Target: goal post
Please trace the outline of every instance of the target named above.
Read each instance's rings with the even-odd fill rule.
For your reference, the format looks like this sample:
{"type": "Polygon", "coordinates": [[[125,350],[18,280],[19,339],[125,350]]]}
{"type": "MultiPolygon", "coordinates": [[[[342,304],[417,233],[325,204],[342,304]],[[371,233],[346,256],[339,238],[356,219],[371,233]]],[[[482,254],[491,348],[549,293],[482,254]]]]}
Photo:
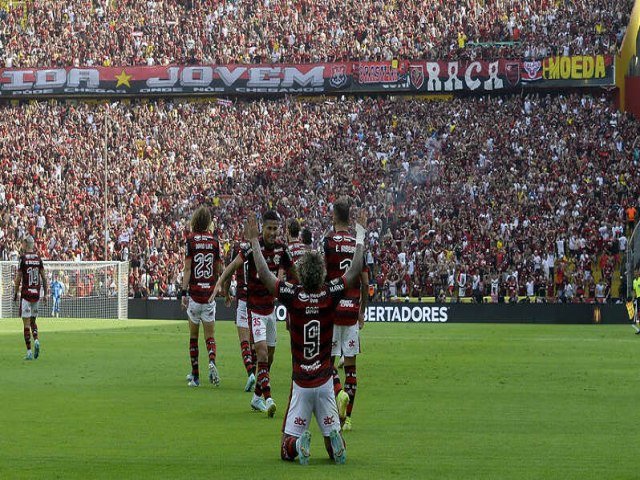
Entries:
{"type": "MultiPolygon", "coordinates": [[[[52,296],[51,285],[56,280],[62,284],[58,316],[66,318],[89,318],[122,319],[128,318],[128,262],[74,262],[44,261],[45,272],[50,289],[47,298],[41,298],[38,314],[39,317],[54,317],[54,300],[52,296]]],[[[0,261],[0,318],[19,318],[19,304],[13,301],[13,288],[18,262],[0,261]]]]}

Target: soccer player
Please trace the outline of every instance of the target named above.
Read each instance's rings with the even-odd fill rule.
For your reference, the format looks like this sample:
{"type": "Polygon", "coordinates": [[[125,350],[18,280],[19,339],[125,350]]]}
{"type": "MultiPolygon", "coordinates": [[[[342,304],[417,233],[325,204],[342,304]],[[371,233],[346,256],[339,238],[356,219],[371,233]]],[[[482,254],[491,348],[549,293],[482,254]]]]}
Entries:
{"type": "Polygon", "coordinates": [[[290,219],[287,224],[287,239],[288,249],[291,255],[292,260],[295,264],[311,247],[310,231],[307,229],[303,230],[308,233],[307,239],[308,243],[304,243],[303,239],[300,238],[301,234],[300,225],[297,219],[290,219]]]}
{"type": "MultiPolygon", "coordinates": [[[[243,361],[248,377],[245,386],[245,392],[250,392],[256,383],[255,370],[255,351],[252,347],[250,332],[247,317],[247,287],[245,277],[246,262],[244,262],[235,270],[236,282],[236,292],[235,296],[237,301],[236,314],[236,323],[243,361]]],[[[226,306],[231,306],[231,299],[229,286],[231,278],[230,275],[224,288],[226,292],[225,299],[226,306]]],[[[232,256],[232,264],[236,258],[238,258],[242,249],[246,249],[250,246],[245,243],[234,249],[232,256]]]]}
{"type": "Polygon", "coordinates": [[[20,309],[23,322],[24,339],[27,351],[25,356],[25,360],[38,359],[40,352],[40,345],[36,320],[38,313],[38,309],[40,297],[40,292],[42,288],[45,299],[47,295],[47,283],[43,263],[40,257],[35,251],[35,243],[33,237],[29,235],[23,241],[23,255],[20,256],[19,265],[14,284],[14,302],[18,301],[18,292],[21,292],[21,304],[20,309]],[[31,335],[33,335],[34,341],[34,353],[31,349],[31,335]]]}
{"type": "Polygon", "coordinates": [[[281,444],[281,458],[292,462],[298,455],[300,464],[309,464],[311,435],[309,430],[312,414],[316,415],[316,420],[325,440],[325,446],[330,456],[338,465],[346,462],[346,449],[340,430],[339,416],[332,385],[333,365],[331,357],[334,313],[336,306],[348,290],[349,286],[358,284],[363,266],[363,245],[366,231],[361,224],[357,224],[353,262],[343,275],[326,283],[326,268],[322,256],[316,252],[306,252],[299,260],[298,264],[300,284],[296,285],[282,281],[272,274],[260,250],[256,217],[250,216],[246,225],[245,235],[251,242],[258,274],[268,291],[275,295],[290,313],[290,326],[292,361],[292,381],[290,401],[288,405],[281,444]]]}
{"type": "Polygon", "coordinates": [[[639,329],[640,321],[638,309],[640,300],[640,274],[637,274],[634,279],[632,286],[633,286],[634,308],[635,313],[634,318],[634,322],[633,326],[636,331],[635,334],[640,334],[640,327],[639,329]]]}
{"type": "MultiPolygon", "coordinates": [[[[219,279],[213,292],[212,297],[222,290],[228,279],[246,261],[245,277],[247,284],[247,298],[248,320],[253,338],[257,357],[257,380],[251,405],[254,410],[266,412],[270,418],[275,415],[276,405],[272,397],[270,381],[270,367],[273,361],[276,344],[276,329],[275,300],[273,294],[267,290],[258,277],[254,257],[254,246],[248,245],[227,267],[219,279]]],[[[285,245],[276,239],[281,219],[275,211],[271,210],[265,213],[263,217],[263,234],[259,242],[261,253],[266,259],[270,271],[282,279],[292,264],[290,255],[285,245]]]]}
{"type": "MultiPolygon", "coordinates": [[[[363,265],[359,280],[350,285],[347,291],[335,310],[335,325],[333,331],[332,366],[335,362],[335,357],[344,355],[345,384],[343,389],[337,369],[333,367],[334,391],[336,396],[340,417],[344,432],[352,429],[351,417],[357,388],[356,357],[360,351],[359,330],[364,327],[364,314],[368,301],[368,268],[363,265]]],[[[349,229],[350,201],[348,197],[341,197],[334,202],[333,215],[334,231],[326,235],[323,241],[323,247],[328,279],[333,280],[341,277],[344,273],[353,263],[353,254],[356,248],[355,239],[351,234],[349,229]]]]}
{"type": "Polygon", "coordinates": [[[191,233],[187,236],[186,245],[186,255],[183,272],[181,306],[186,309],[189,319],[189,331],[190,335],[189,348],[192,372],[187,377],[189,387],[196,387],[200,386],[199,375],[199,350],[198,341],[200,324],[202,323],[209,360],[209,381],[217,387],[220,381],[216,363],[215,324],[216,307],[215,298],[211,294],[222,269],[219,243],[217,239],[212,233],[212,216],[207,206],[201,206],[194,213],[191,220],[191,233]]]}
{"type": "Polygon", "coordinates": [[[51,316],[59,317],[61,301],[61,297],[62,297],[65,291],[64,285],[59,279],[57,274],[55,274],[54,279],[50,286],[50,290],[52,298],[52,307],[51,316]]]}

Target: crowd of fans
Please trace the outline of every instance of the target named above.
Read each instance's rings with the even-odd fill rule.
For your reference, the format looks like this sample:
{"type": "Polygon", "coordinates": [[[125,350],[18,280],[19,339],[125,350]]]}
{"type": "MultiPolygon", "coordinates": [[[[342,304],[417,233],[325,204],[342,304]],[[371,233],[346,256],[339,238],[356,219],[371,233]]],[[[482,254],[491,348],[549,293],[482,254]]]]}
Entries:
{"type": "Polygon", "coordinates": [[[619,293],[611,291],[636,215],[640,186],[631,176],[640,167],[640,123],[617,111],[607,96],[530,94],[525,96],[479,97],[436,102],[382,99],[302,101],[288,99],[219,105],[215,102],[155,102],[102,104],[42,102],[0,107],[0,258],[16,258],[21,236],[32,233],[44,258],[66,260],[104,260],[106,221],[108,233],[106,258],[130,261],[130,294],[167,296],[176,293],[184,258],[184,237],[191,213],[199,203],[210,204],[226,258],[242,234],[242,222],[248,213],[274,208],[285,218],[299,218],[314,234],[315,245],[330,226],[331,202],[340,195],[349,195],[357,206],[367,209],[369,222],[368,255],[374,295],[380,298],[398,296],[470,297],[536,295],[549,299],[605,298],[619,293]],[[104,208],[105,173],[107,185],[107,214],[104,208]]]}
{"type": "Polygon", "coordinates": [[[357,60],[493,58],[497,57],[538,58],[550,55],[613,53],[622,41],[633,3],[629,0],[417,0],[391,1],[369,0],[350,1],[332,0],[91,0],[37,0],[14,2],[0,1],[0,67],[96,66],[238,63],[311,62],[357,60]]]}

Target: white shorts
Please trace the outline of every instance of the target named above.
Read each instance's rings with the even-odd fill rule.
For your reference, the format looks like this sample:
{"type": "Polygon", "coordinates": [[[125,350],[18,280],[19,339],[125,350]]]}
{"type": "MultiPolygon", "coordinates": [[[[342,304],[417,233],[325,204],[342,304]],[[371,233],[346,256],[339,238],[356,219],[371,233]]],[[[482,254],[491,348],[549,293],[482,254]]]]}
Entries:
{"type": "Polygon", "coordinates": [[[332,347],[332,356],[339,356],[343,355],[346,357],[354,357],[360,353],[359,342],[359,326],[357,323],[353,325],[334,325],[332,347]]]}
{"type": "Polygon", "coordinates": [[[300,386],[293,382],[292,386],[291,395],[287,411],[284,429],[284,433],[298,437],[300,437],[310,426],[312,414],[316,416],[316,421],[323,436],[327,438],[332,430],[340,430],[340,422],[333,387],[333,379],[329,378],[326,383],[318,387],[312,388],[305,388],[300,386]]]}
{"type": "Polygon", "coordinates": [[[248,328],[247,305],[246,300],[237,300],[236,319],[236,326],[243,328],[248,328]]]}
{"type": "Polygon", "coordinates": [[[39,301],[34,302],[30,302],[24,299],[21,299],[21,318],[29,318],[38,316],[38,311],[39,301]]]}
{"type": "Polygon", "coordinates": [[[192,298],[189,298],[189,302],[187,310],[188,317],[191,322],[198,325],[202,322],[210,323],[215,321],[216,313],[216,303],[199,303],[195,302],[192,298]]]}
{"type": "Polygon", "coordinates": [[[261,341],[266,341],[267,346],[271,347],[275,347],[277,338],[276,329],[276,319],[275,311],[267,315],[263,315],[252,312],[249,312],[251,323],[251,325],[254,345],[261,341]]]}

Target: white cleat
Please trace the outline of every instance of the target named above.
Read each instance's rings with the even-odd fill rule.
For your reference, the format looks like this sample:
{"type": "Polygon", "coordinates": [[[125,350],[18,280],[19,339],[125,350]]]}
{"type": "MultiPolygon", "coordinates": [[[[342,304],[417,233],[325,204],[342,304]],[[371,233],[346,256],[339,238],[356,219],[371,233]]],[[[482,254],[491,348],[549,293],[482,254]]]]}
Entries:
{"type": "Polygon", "coordinates": [[[254,373],[251,373],[248,377],[244,390],[246,392],[251,392],[256,382],[256,378],[254,373]]]}
{"type": "Polygon", "coordinates": [[[199,387],[200,383],[198,378],[193,377],[188,383],[188,386],[191,387],[199,387]]]}
{"type": "Polygon", "coordinates": [[[209,365],[209,381],[216,386],[219,386],[220,382],[220,380],[217,368],[214,362],[210,362],[209,365]]]}
{"type": "Polygon", "coordinates": [[[40,344],[39,339],[36,339],[34,342],[34,359],[38,359],[40,354],[40,344]]]}
{"type": "Polygon", "coordinates": [[[33,360],[33,355],[31,350],[27,350],[27,352],[24,358],[24,360],[33,360]]]}
{"type": "Polygon", "coordinates": [[[265,404],[267,409],[267,414],[269,418],[273,418],[275,414],[276,410],[276,405],[273,399],[271,397],[267,399],[265,404]]]}
{"type": "Polygon", "coordinates": [[[262,412],[266,412],[267,410],[266,404],[262,398],[257,396],[254,393],[254,396],[251,402],[251,408],[256,411],[262,412]]]}

